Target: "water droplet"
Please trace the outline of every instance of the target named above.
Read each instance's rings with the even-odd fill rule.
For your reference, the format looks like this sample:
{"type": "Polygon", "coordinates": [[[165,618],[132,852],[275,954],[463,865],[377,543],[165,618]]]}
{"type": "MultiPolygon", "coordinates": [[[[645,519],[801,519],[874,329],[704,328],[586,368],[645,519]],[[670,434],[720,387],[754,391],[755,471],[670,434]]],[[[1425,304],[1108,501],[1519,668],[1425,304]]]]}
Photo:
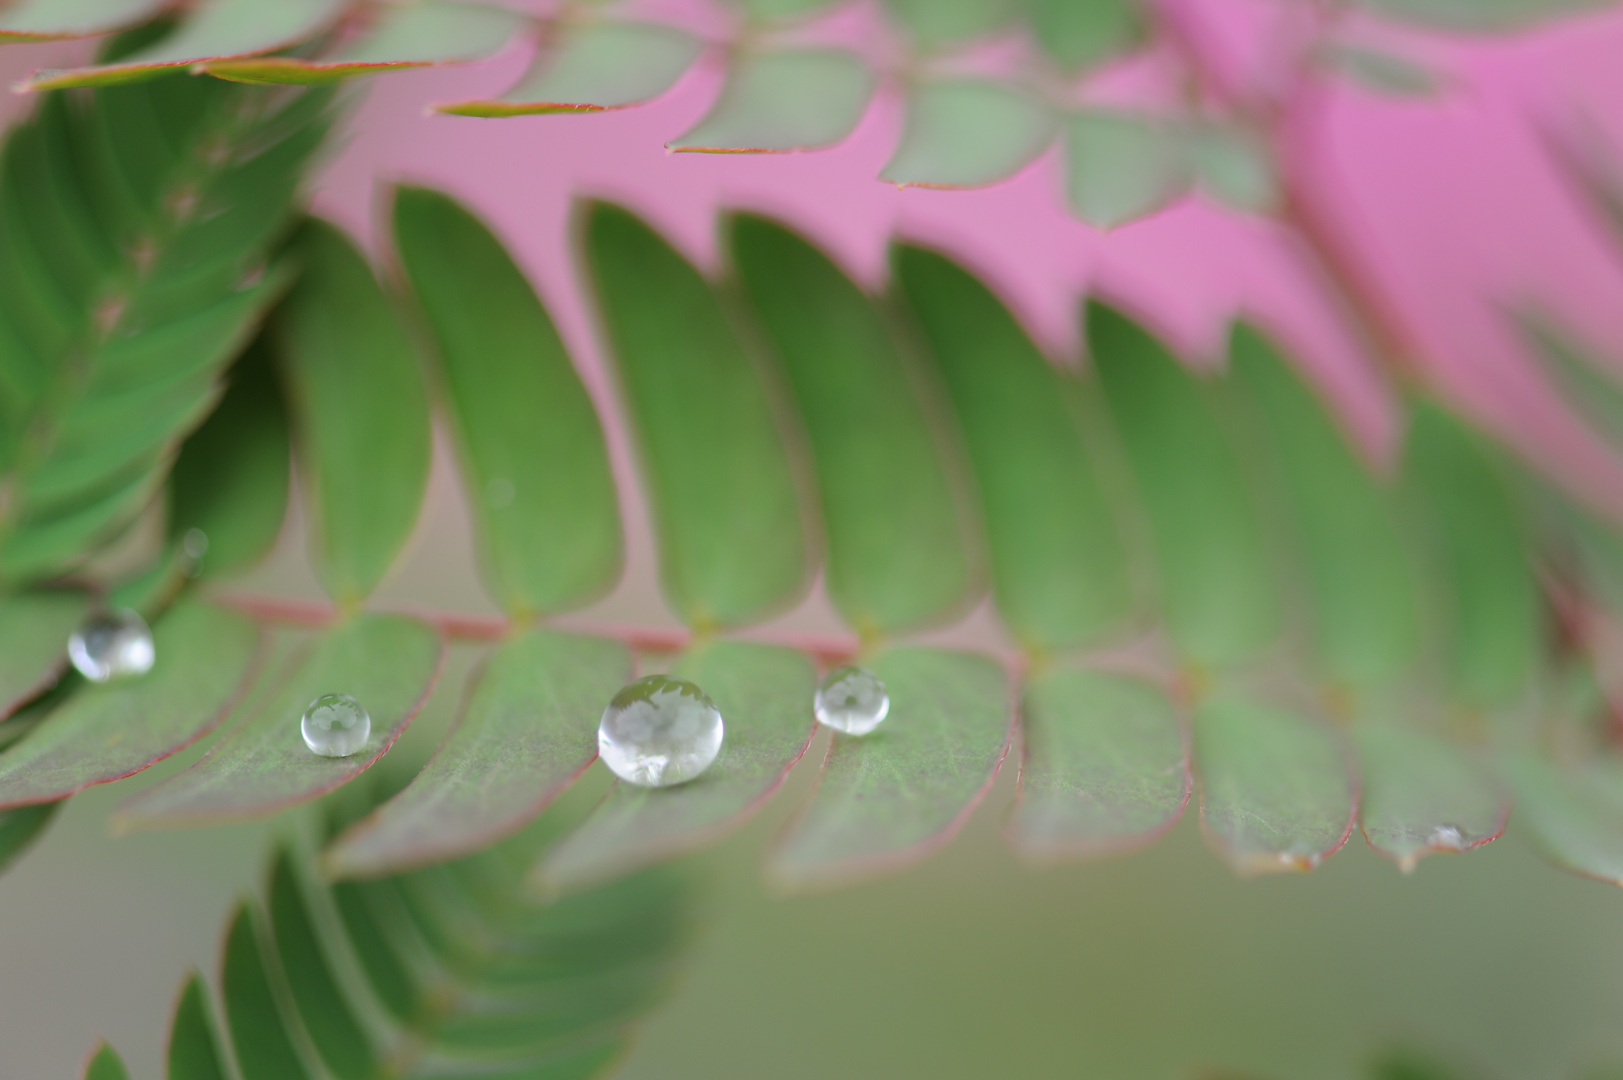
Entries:
{"type": "Polygon", "coordinates": [[[661,675],[651,675],[628,685],[616,694],[602,716],[599,732],[599,754],[606,765],[620,778],[639,787],[665,787],[688,781],[700,775],[719,756],[724,734],[723,716],[712,701],[693,683],[661,675]]]}
{"type": "Polygon", "coordinates": [[[844,667],[831,672],[819,686],[814,699],[814,714],[820,723],[850,735],[864,735],[873,731],[887,716],[890,702],[884,685],[873,673],[858,667],[844,667]]]}
{"type": "Polygon", "coordinates": [[[99,683],[113,679],[144,674],[151,669],[155,661],[155,650],[152,634],[146,622],[137,612],[125,608],[93,615],[69,636],[68,655],[76,670],[87,679],[99,683]]]}
{"type": "Polygon", "coordinates": [[[493,509],[503,509],[511,505],[515,496],[515,489],[513,483],[505,478],[497,477],[492,479],[487,483],[485,492],[487,506],[493,509]]]}
{"type": "Polygon", "coordinates": [[[348,695],[334,693],[318,697],[307,707],[301,722],[301,732],[306,745],[316,754],[328,757],[346,757],[354,754],[364,747],[370,735],[371,721],[366,709],[355,699],[348,695]]]}
{"type": "Polygon", "coordinates": [[[200,560],[208,550],[209,542],[208,536],[203,530],[196,528],[191,528],[184,535],[182,542],[183,551],[192,560],[200,560]]]}

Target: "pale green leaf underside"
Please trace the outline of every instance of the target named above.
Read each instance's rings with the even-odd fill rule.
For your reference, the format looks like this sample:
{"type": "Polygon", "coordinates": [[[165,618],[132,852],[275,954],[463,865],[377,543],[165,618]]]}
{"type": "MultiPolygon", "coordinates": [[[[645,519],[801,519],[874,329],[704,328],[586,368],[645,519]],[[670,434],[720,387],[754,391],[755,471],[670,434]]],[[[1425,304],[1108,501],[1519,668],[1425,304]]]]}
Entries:
{"type": "Polygon", "coordinates": [[[251,714],[236,721],[202,760],[122,806],[114,819],[121,828],[150,828],[259,817],[312,799],[352,780],[384,754],[414,716],[437,679],[443,646],[435,629],[407,617],[366,614],[316,638],[281,667],[265,673],[274,689],[251,714]],[[303,742],[299,724],[307,706],[320,695],[343,692],[357,699],[371,714],[371,737],[361,751],[347,759],[315,756],[303,742]]]}
{"type": "Polygon", "coordinates": [[[726,152],[809,150],[832,146],[854,130],[877,86],[877,77],[860,55],[840,49],[746,53],[735,58],[724,88],[714,107],[691,130],[666,145],[678,150],[726,152]]]}
{"type": "Polygon", "coordinates": [[[698,57],[703,47],[701,40],[672,27],[654,24],[593,21],[567,30],[559,44],[539,52],[530,70],[516,85],[498,97],[438,106],[440,112],[479,116],[499,116],[604,110],[629,106],[652,99],[667,91],[698,57]]]}
{"type": "Polygon", "coordinates": [[[623,541],[615,486],[598,415],[549,316],[518,266],[484,225],[447,196],[422,188],[402,188],[395,193],[394,222],[396,246],[435,344],[446,410],[457,438],[484,579],[493,598],[516,618],[568,610],[608,591],[620,574],[623,541]]]}
{"type": "Polygon", "coordinates": [[[811,555],[800,503],[802,489],[760,371],[717,293],[701,274],[643,222],[621,208],[596,203],[586,208],[586,262],[622,392],[622,402],[637,438],[646,490],[660,546],[661,581],[668,601],[680,616],[695,626],[755,621],[793,600],[808,584],[811,555]]]}
{"type": "Polygon", "coordinates": [[[1018,0],[886,0],[886,6],[922,47],[929,48],[982,35],[1000,28],[1013,20],[1019,11],[1018,0]]]}
{"type": "Polygon", "coordinates": [[[1249,700],[1217,699],[1198,707],[1193,721],[1195,766],[1199,785],[1202,823],[1208,840],[1241,874],[1311,869],[1343,845],[1353,829],[1357,795],[1343,747],[1332,730],[1300,713],[1249,700]]]}
{"type": "Polygon", "coordinates": [[[1148,37],[1147,19],[1137,0],[1026,0],[1027,15],[1040,45],[1065,70],[1072,73],[1087,69],[1128,52],[1148,37]]]}
{"type": "Polygon", "coordinates": [[[618,782],[586,822],[547,853],[535,873],[539,881],[553,888],[571,889],[605,880],[712,843],[742,825],[773,793],[808,746],[813,733],[810,704],[817,679],[809,658],[791,650],[743,643],[721,642],[706,645],[684,656],[673,673],[702,687],[725,716],[726,739],[717,761],[696,781],[669,789],[642,789],[618,782]]]}
{"type": "Polygon", "coordinates": [[[89,611],[89,598],[81,591],[58,590],[8,594],[0,594],[0,720],[52,684],[66,667],[66,647],[68,636],[89,611]]]}
{"type": "Polygon", "coordinates": [[[1184,193],[1190,182],[1191,165],[1180,132],[1162,119],[1128,113],[1094,111],[1072,114],[1066,121],[1067,192],[1071,209],[1086,222],[1108,229],[1154,213],[1184,193]]]}
{"type": "Polygon", "coordinates": [[[1526,831],[1549,859],[1565,869],[1623,886],[1623,770],[1614,762],[1577,767],[1564,767],[1546,758],[1527,754],[1512,759],[1505,765],[1516,797],[1515,827],[1526,831]]]}
{"type": "Polygon", "coordinates": [[[1510,803],[1461,747],[1428,732],[1390,723],[1361,725],[1353,735],[1359,754],[1363,789],[1359,823],[1369,844],[1408,870],[1424,855],[1465,851],[1498,838],[1504,827],[1510,803]]]}
{"type": "Polygon", "coordinates": [[[891,700],[889,715],[879,729],[864,738],[834,735],[816,791],[790,832],[770,858],[769,871],[782,884],[797,888],[824,886],[892,870],[923,857],[951,838],[995,777],[1007,751],[1011,733],[1008,684],[1003,671],[986,657],[915,647],[897,647],[875,657],[866,665],[885,683],[891,700]]]}
{"type": "Polygon", "coordinates": [[[78,37],[104,33],[143,21],[168,4],[169,0],[23,0],[0,13],[0,44],[11,38],[23,40],[78,37]]]}
{"type": "Polygon", "coordinates": [[[934,427],[920,382],[930,372],[910,370],[895,328],[876,304],[812,245],[775,223],[752,215],[733,218],[729,231],[732,261],[746,300],[783,368],[811,447],[828,547],[825,586],[846,623],[862,633],[893,633],[938,621],[966,607],[978,577],[958,483],[964,469],[934,427]]]}
{"type": "Polygon", "coordinates": [[[1193,788],[1184,733],[1178,712],[1162,690],[1136,678],[1096,671],[1063,668],[1035,678],[1025,686],[1022,713],[1024,755],[1021,768],[1020,791],[1008,829],[1010,840],[1022,853],[1037,859],[1092,857],[1111,854],[1153,841],[1180,818],[1193,788]]]}
{"type": "Polygon", "coordinates": [[[0,807],[62,799],[92,785],[117,780],[142,770],[193,742],[220,721],[240,697],[260,651],[261,631],[248,617],[192,601],[169,610],[154,628],[156,663],[149,673],[137,679],[83,687],[48,715],[27,737],[0,757],[0,807]]]}
{"type": "Polygon", "coordinates": [[[1056,118],[1043,104],[1012,86],[987,80],[959,79],[918,83],[909,91],[907,117],[899,146],[880,174],[880,179],[901,186],[913,185],[954,188],[980,187],[1011,177],[1046,149],[1058,128],[1056,118]]]}
{"type": "Polygon", "coordinates": [[[606,703],[632,676],[630,652],[618,642],[539,631],[511,639],[493,652],[478,675],[457,725],[413,784],[336,840],[323,859],[330,873],[347,876],[369,876],[479,849],[534,818],[597,757],[597,717],[606,703]]]}

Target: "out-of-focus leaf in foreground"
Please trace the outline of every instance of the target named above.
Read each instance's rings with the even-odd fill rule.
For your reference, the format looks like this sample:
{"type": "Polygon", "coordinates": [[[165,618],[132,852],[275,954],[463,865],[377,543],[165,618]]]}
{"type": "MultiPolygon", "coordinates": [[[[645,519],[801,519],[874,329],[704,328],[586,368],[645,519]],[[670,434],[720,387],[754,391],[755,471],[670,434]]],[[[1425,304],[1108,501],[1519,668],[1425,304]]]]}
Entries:
{"type": "Polygon", "coordinates": [[[1035,158],[1052,142],[1057,121],[1045,105],[1016,87],[984,79],[945,79],[915,84],[908,93],[907,117],[900,143],[879,178],[899,186],[967,188],[987,185],[1012,176],[1035,158]]]}
{"type": "Polygon", "coordinates": [[[714,107],[692,129],[667,145],[679,151],[738,152],[808,150],[834,145],[851,132],[861,118],[878,80],[862,56],[845,50],[819,49],[746,53],[735,59],[728,81],[714,107]]]}

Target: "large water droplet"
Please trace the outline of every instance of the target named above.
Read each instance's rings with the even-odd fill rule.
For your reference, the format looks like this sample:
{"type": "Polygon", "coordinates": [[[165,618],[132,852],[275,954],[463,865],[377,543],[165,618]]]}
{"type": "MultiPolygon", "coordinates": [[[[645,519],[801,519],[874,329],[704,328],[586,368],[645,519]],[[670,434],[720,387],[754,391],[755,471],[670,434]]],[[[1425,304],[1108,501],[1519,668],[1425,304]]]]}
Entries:
{"type": "Polygon", "coordinates": [[[306,745],[316,754],[328,757],[346,757],[354,754],[364,747],[369,737],[371,724],[369,714],[356,699],[348,695],[335,693],[318,697],[307,707],[301,722],[301,732],[306,745]]]}
{"type": "Polygon", "coordinates": [[[873,673],[858,667],[843,667],[831,672],[818,687],[814,700],[814,714],[820,723],[850,735],[865,735],[873,731],[887,716],[890,702],[884,684],[873,673]]]}
{"type": "Polygon", "coordinates": [[[602,716],[599,732],[599,756],[620,779],[642,787],[665,787],[688,781],[700,775],[718,756],[724,736],[723,716],[711,700],[695,684],[663,675],[651,675],[630,684],[616,694],[602,716]]]}
{"type": "Polygon", "coordinates": [[[68,646],[69,657],[76,670],[87,679],[100,683],[113,679],[143,674],[151,669],[155,661],[155,650],[152,634],[146,622],[137,612],[127,609],[117,609],[92,616],[70,635],[68,646]]]}

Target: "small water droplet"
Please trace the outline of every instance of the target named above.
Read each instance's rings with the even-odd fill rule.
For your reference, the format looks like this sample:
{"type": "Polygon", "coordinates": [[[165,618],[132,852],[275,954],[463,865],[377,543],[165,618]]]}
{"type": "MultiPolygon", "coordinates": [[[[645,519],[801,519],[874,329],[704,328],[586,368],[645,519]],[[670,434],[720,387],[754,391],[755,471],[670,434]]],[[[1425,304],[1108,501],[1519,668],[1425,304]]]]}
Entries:
{"type": "Polygon", "coordinates": [[[487,506],[493,509],[503,509],[511,505],[515,496],[515,488],[511,481],[501,477],[491,478],[487,484],[485,493],[487,506]]]}
{"type": "Polygon", "coordinates": [[[320,696],[310,703],[301,720],[301,733],[306,744],[312,752],[325,757],[346,757],[354,754],[364,747],[370,735],[371,721],[366,709],[354,698],[348,695],[335,693],[320,696]]]}
{"type": "Polygon", "coordinates": [[[1462,830],[1457,826],[1449,824],[1443,824],[1433,827],[1427,839],[1430,848],[1450,851],[1463,851],[1467,845],[1467,840],[1462,830]]]}
{"type": "Polygon", "coordinates": [[[666,787],[694,779],[712,764],[720,752],[724,734],[723,716],[712,701],[693,683],[661,675],[650,675],[619,690],[603,713],[599,731],[599,757],[622,780],[641,787],[666,787]]]}
{"type": "Polygon", "coordinates": [[[209,544],[208,536],[202,529],[192,528],[185,533],[182,542],[182,548],[186,555],[194,561],[199,560],[206,554],[209,544]]]}
{"type": "Polygon", "coordinates": [[[155,662],[155,649],[151,631],[144,619],[134,610],[118,609],[92,616],[71,634],[68,643],[69,658],[77,671],[91,681],[101,683],[117,678],[141,675],[150,670],[155,662]]]}
{"type": "Polygon", "coordinates": [[[818,687],[814,700],[814,714],[820,723],[850,735],[865,735],[873,731],[887,716],[890,702],[883,682],[866,669],[847,666],[831,672],[818,687]]]}

